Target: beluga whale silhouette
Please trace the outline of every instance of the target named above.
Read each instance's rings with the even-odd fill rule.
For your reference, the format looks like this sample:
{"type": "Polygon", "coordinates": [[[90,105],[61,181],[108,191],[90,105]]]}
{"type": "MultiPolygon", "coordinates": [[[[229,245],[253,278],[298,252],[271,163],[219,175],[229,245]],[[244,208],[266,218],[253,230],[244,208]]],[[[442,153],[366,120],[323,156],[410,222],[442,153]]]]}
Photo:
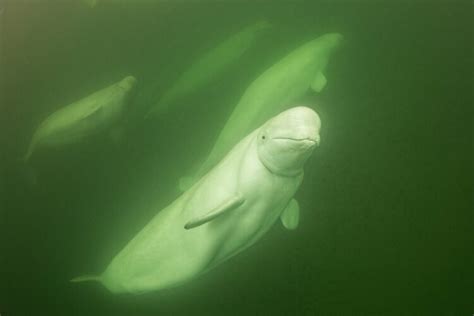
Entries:
{"type": "Polygon", "coordinates": [[[294,196],[303,179],[303,167],[320,140],[320,130],[321,122],[318,115],[310,108],[301,106],[292,108],[273,117],[240,141],[218,164],[172,203],[156,215],[120,252],[101,275],[86,275],[72,279],[71,282],[92,281],[99,281],[113,293],[141,293],[173,287],[186,282],[208,271],[251,246],[265,234],[279,218],[287,229],[296,229],[299,221],[299,207],[294,196]]]}

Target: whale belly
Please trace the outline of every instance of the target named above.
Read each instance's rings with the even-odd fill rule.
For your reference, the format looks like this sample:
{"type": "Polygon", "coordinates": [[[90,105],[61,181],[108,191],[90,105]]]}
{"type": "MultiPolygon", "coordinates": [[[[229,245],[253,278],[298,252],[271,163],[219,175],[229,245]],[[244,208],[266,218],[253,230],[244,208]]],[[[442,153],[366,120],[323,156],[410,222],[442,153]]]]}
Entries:
{"type": "Polygon", "coordinates": [[[201,273],[209,264],[214,255],[219,239],[214,233],[204,229],[185,230],[184,226],[187,216],[183,216],[182,209],[185,199],[180,198],[156,215],[154,219],[131,240],[127,245],[113,260],[103,275],[103,283],[113,292],[125,292],[140,293],[172,287],[188,281],[201,273]]]}
{"type": "Polygon", "coordinates": [[[267,233],[278,219],[286,203],[283,201],[288,199],[286,197],[269,195],[264,198],[259,198],[254,201],[250,200],[248,204],[244,207],[232,214],[227,218],[223,218],[210,223],[209,226],[213,225],[218,226],[221,231],[221,241],[213,259],[206,270],[209,270],[236,255],[254,244],[266,233],[267,233]]]}

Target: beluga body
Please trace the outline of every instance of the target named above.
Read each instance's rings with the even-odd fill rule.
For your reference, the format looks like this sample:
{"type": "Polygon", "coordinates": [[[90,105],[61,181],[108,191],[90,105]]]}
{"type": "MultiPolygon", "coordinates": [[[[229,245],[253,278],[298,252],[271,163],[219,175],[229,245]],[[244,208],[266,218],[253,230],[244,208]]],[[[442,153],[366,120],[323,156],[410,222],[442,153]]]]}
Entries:
{"type": "Polygon", "coordinates": [[[136,85],[136,79],[132,76],[128,76],[121,80],[80,100],[61,108],[48,116],[39,126],[34,133],[26,154],[23,159],[27,161],[38,147],[61,146],[77,142],[111,128],[117,125],[123,117],[133,92],[136,85]]]}
{"type": "Polygon", "coordinates": [[[232,66],[237,64],[239,60],[265,32],[273,26],[266,20],[261,20],[257,22],[247,26],[220,43],[195,60],[190,67],[179,76],[179,77],[161,97],[158,102],[154,103],[149,110],[146,117],[152,117],[165,111],[180,98],[197,91],[218,78],[228,69],[232,66]]]}
{"type": "Polygon", "coordinates": [[[114,293],[141,293],[173,287],[189,281],[222,263],[257,242],[272,226],[280,218],[284,226],[289,229],[294,229],[298,226],[299,216],[299,208],[294,196],[303,179],[303,167],[315,147],[319,144],[320,119],[312,109],[305,107],[294,107],[277,115],[244,138],[228,153],[225,158],[193,186],[155,216],[125,247],[112,261],[101,275],[87,275],[72,279],[73,282],[97,280],[114,293]]]}

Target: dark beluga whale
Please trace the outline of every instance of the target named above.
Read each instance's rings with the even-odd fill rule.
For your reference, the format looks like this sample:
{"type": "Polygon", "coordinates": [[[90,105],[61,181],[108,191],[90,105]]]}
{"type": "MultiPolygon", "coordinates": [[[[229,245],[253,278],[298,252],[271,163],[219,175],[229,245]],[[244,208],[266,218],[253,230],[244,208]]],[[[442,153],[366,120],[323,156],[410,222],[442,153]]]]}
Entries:
{"type": "Polygon", "coordinates": [[[237,62],[242,56],[255,42],[262,34],[272,26],[267,20],[262,20],[244,28],[231,36],[207,52],[195,61],[172,85],[162,96],[159,101],[152,106],[146,115],[146,118],[152,117],[161,113],[166,110],[179,98],[185,95],[195,92],[219,77],[221,73],[237,62]]]}

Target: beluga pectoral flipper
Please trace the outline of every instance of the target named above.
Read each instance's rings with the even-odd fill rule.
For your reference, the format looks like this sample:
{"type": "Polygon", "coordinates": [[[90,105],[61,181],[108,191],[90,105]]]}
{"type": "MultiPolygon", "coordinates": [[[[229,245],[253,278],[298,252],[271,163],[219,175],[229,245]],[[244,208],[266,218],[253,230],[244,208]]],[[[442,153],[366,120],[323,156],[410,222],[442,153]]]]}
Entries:
{"type": "Polygon", "coordinates": [[[141,293],[173,287],[185,283],[210,270],[254,244],[281,218],[285,226],[290,229],[295,229],[299,220],[299,209],[296,202],[293,198],[303,179],[303,166],[319,143],[320,119],[312,109],[305,107],[294,107],[275,116],[245,137],[211,170],[172,203],[157,214],[119,253],[111,262],[102,274],[95,276],[88,275],[73,279],[74,282],[87,281],[98,281],[114,293],[141,293]]]}
{"type": "Polygon", "coordinates": [[[280,218],[284,227],[289,230],[293,230],[297,228],[299,223],[299,207],[298,202],[294,199],[292,199],[288,204],[281,214],[280,218]]]}
{"type": "Polygon", "coordinates": [[[327,79],[326,78],[322,72],[318,72],[315,77],[311,84],[311,89],[314,91],[319,93],[320,92],[323,90],[327,83],[327,79]]]}
{"type": "Polygon", "coordinates": [[[214,219],[219,216],[228,212],[238,207],[244,203],[245,199],[239,194],[233,196],[217,207],[209,212],[201,216],[196,217],[185,224],[184,229],[191,229],[197,227],[206,223],[214,219]]]}

